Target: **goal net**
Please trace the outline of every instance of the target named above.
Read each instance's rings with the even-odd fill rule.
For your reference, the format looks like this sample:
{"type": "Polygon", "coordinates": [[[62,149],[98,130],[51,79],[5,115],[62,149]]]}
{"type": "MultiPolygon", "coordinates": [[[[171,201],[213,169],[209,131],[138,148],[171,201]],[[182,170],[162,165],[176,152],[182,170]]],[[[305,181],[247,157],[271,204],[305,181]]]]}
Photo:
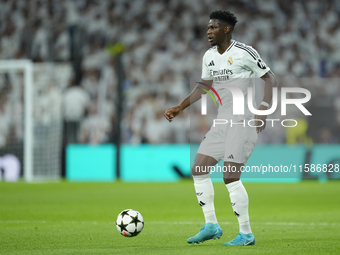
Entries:
{"type": "Polygon", "coordinates": [[[56,64],[52,63],[34,64],[28,60],[0,60],[0,67],[0,171],[0,177],[9,181],[15,181],[19,176],[23,176],[26,181],[48,180],[59,179],[61,174],[62,127],[63,123],[62,112],[62,91],[66,87],[70,77],[71,69],[68,64],[56,64]]]}

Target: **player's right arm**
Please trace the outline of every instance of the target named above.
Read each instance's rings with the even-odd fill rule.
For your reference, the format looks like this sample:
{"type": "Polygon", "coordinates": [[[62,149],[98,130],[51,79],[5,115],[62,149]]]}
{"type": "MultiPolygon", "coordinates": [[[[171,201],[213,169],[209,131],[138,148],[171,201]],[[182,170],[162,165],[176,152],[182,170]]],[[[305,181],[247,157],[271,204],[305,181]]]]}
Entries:
{"type": "MultiPolygon", "coordinates": [[[[189,95],[189,96],[184,99],[179,105],[168,109],[166,111],[164,114],[165,118],[170,122],[172,122],[174,117],[178,116],[181,112],[189,106],[197,101],[201,98],[202,94],[206,94],[206,92],[200,89],[197,89],[198,87],[206,89],[206,87],[204,85],[198,84],[195,88],[189,95]]],[[[202,78],[201,83],[202,83],[212,86],[213,80],[203,80],[202,78]]]]}
{"type": "MultiPolygon", "coordinates": [[[[205,85],[199,84],[198,84],[188,97],[183,100],[179,105],[168,109],[164,114],[165,118],[170,122],[172,122],[174,117],[178,115],[185,109],[189,106],[197,101],[201,98],[202,94],[206,94],[205,90],[200,89],[196,89],[199,88],[197,87],[206,89],[205,85]]],[[[208,51],[204,54],[202,62],[202,70],[201,83],[208,84],[206,85],[212,86],[213,82],[213,78],[209,70],[207,60],[208,51]]]]}

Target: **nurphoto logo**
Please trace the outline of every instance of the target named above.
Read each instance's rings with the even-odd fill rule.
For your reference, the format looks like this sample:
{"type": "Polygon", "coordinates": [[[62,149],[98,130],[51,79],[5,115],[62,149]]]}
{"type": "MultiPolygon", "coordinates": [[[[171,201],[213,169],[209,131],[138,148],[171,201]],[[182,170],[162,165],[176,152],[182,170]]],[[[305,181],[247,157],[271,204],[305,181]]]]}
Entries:
{"type": "MultiPolygon", "coordinates": [[[[281,87],[281,115],[286,117],[287,111],[287,105],[295,105],[304,115],[309,116],[313,115],[302,105],[311,100],[311,95],[310,91],[304,88],[294,87],[281,87]],[[291,94],[292,93],[299,93],[305,96],[302,98],[287,98],[287,94],[291,94]]],[[[224,88],[229,89],[232,95],[233,101],[233,115],[244,115],[244,111],[245,103],[244,95],[242,91],[239,87],[232,85],[220,84],[216,84],[215,87],[218,88],[224,88]]],[[[248,95],[247,105],[250,112],[256,115],[268,115],[274,113],[277,108],[278,104],[278,88],[272,88],[273,96],[273,102],[271,108],[264,110],[259,110],[254,108],[253,103],[253,91],[250,86],[247,91],[248,95]]],[[[202,94],[201,99],[201,115],[206,115],[207,113],[207,93],[213,100],[216,106],[217,105],[216,101],[213,95],[207,90],[200,87],[196,87],[206,92],[206,94],[202,94]]],[[[286,119],[281,121],[281,126],[288,127],[294,127],[299,123],[294,119],[286,119]],[[294,125],[286,125],[285,122],[294,122],[294,125]]],[[[257,119],[253,119],[248,121],[248,126],[255,127],[260,127],[264,125],[264,121],[257,119]],[[258,121],[262,123],[259,126],[251,125],[251,123],[258,121]]],[[[220,97],[216,90],[212,87],[204,83],[196,82],[207,87],[215,94],[219,101],[222,107],[222,102],[220,97]]],[[[214,119],[213,127],[218,124],[226,124],[230,122],[225,119],[214,119]]],[[[240,122],[234,123],[230,120],[231,127],[234,124],[242,124],[245,126],[245,120],[241,123],[240,122]]],[[[279,119],[266,119],[272,122],[272,128],[274,125],[274,121],[280,121],[279,119]]]]}

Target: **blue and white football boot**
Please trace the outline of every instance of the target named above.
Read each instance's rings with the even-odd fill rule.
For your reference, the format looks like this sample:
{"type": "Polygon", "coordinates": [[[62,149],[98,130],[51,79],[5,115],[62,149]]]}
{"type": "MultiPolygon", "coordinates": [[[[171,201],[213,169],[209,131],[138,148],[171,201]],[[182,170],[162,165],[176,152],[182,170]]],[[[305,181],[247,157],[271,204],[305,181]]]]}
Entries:
{"type": "Polygon", "coordinates": [[[207,240],[214,239],[218,238],[218,239],[222,236],[223,232],[217,222],[216,224],[210,223],[206,223],[197,235],[194,236],[189,238],[187,241],[187,242],[192,244],[196,243],[200,243],[205,241],[207,240]]]}
{"type": "Polygon", "coordinates": [[[242,234],[244,233],[239,232],[238,236],[232,240],[223,244],[223,246],[244,246],[255,245],[255,239],[253,234],[252,233],[246,234],[242,234]]]}

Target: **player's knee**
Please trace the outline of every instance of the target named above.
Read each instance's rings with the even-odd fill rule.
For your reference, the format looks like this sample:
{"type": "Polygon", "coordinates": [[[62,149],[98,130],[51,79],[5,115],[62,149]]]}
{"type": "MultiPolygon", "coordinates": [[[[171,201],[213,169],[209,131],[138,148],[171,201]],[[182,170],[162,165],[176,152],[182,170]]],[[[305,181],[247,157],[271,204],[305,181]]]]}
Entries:
{"type": "Polygon", "coordinates": [[[195,176],[200,175],[204,175],[209,173],[208,167],[203,166],[201,165],[197,165],[195,163],[191,170],[192,175],[195,176]]]}
{"type": "Polygon", "coordinates": [[[232,178],[224,177],[223,179],[225,184],[227,184],[240,180],[240,178],[232,178]]]}

